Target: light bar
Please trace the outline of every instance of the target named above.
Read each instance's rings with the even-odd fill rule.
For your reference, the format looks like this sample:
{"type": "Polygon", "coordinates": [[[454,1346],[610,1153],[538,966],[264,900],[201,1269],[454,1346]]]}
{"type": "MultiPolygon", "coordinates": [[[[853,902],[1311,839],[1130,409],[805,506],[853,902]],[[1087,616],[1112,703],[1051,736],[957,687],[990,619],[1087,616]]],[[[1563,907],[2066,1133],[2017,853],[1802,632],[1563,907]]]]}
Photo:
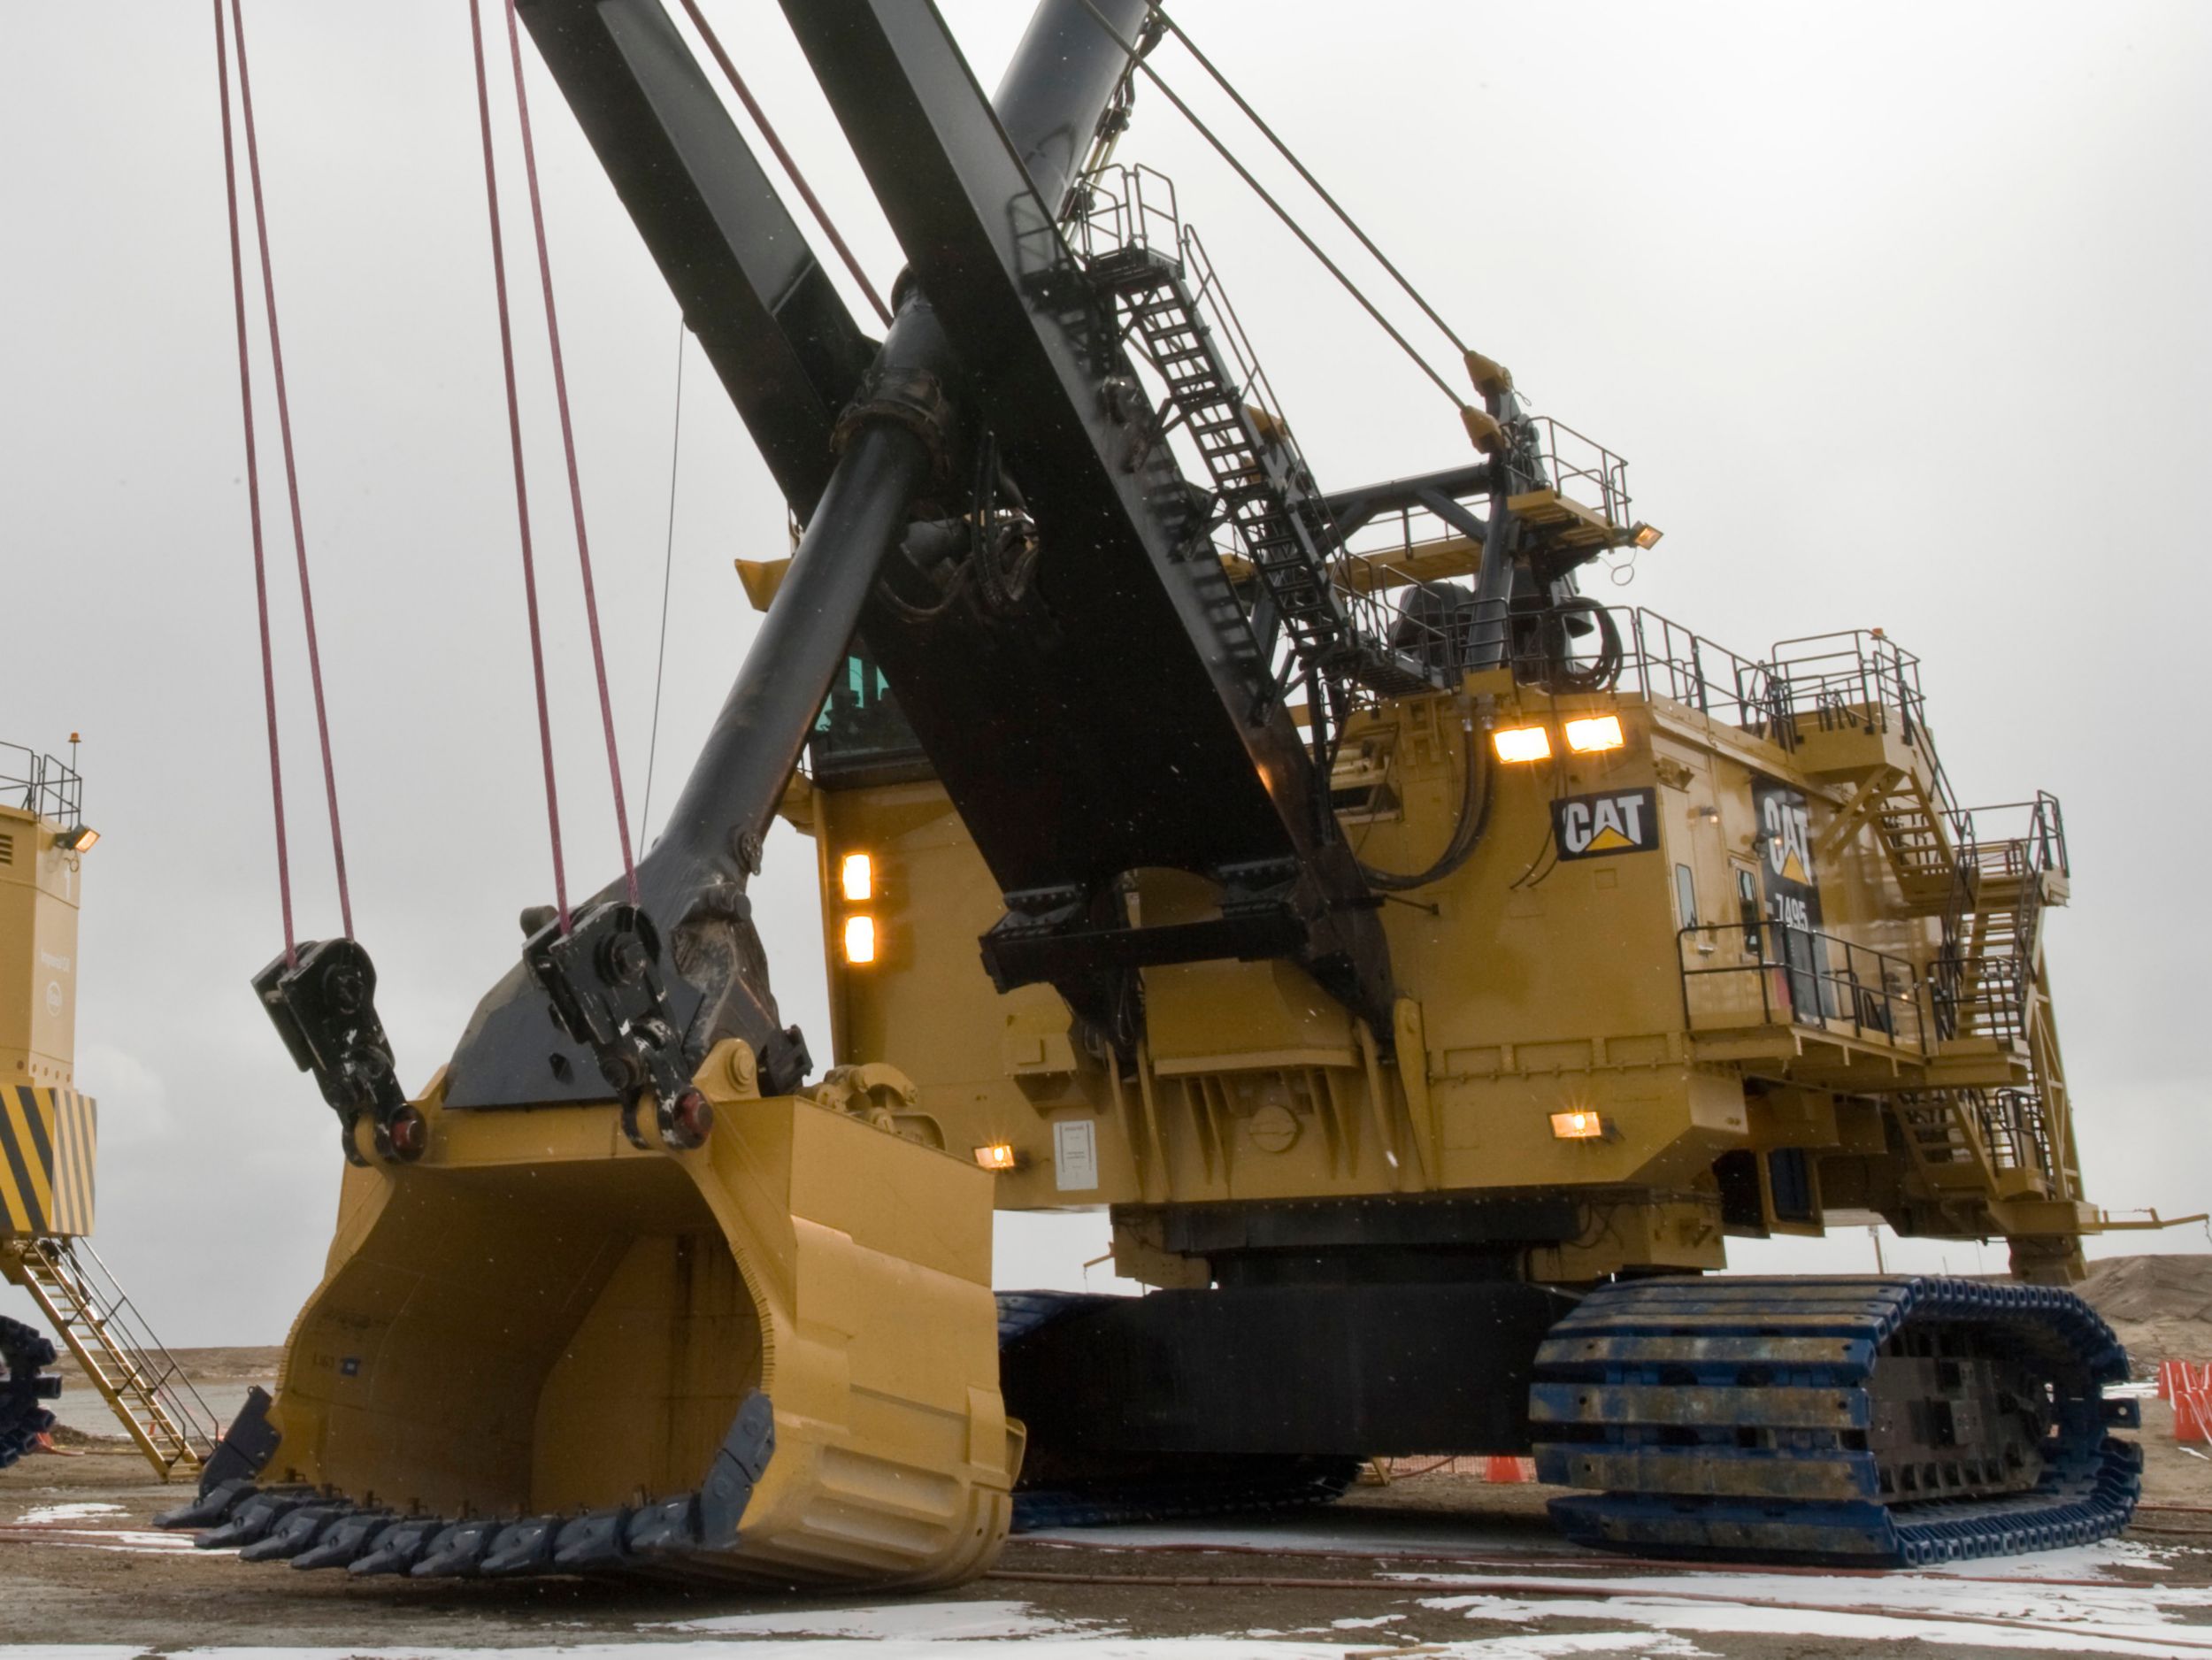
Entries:
{"type": "Polygon", "coordinates": [[[973,1157],[978,1165],[984,1170],[996,1172],[1009,1172],[1016,1168],[1016,1152],[1011,1143],[997,1142],[973,1148],[973,1157]]]}
{"type": "Polygon", "coordinates": [[[845,921],[843,932],[844,954],[849,964],[862,965],[874,963],[878,949],[875,922],[870,916],[860,914],[849,917],[845,921]]]}
{"type": "Polygon", "coordinates": [[[1548,730],[1542,725],[1496,729],[1491,735],[1494,749],[1500,762],[1509,764],[1534,762],[1550,758],[1551,746],[1548,730]]]}
{"type": "Polygon", "coordinates": [[[1622,722],[1617,714],[1571,719],[1564,725],[1565,742],[1570,751],[1579,754],[1597,753],[1623,748],[1625,741],[1622,722]]]}
{"type": "Polygon", "coordinates": [[[1606,1134],[1606,1126],[1601,1115],[1595,1111],[1577,1110],[1549,1114],[1551,1131],[1555,1138],[1564,1140],[1602,1139],[1606,1134]]]}
{"type": "Polygon", "coordinates": [[[870,901],[873,895],[872,862],[870,855],[863,852],[846,855],[841,863],[841,885],[845,901],[857,903],[870,901]]]}

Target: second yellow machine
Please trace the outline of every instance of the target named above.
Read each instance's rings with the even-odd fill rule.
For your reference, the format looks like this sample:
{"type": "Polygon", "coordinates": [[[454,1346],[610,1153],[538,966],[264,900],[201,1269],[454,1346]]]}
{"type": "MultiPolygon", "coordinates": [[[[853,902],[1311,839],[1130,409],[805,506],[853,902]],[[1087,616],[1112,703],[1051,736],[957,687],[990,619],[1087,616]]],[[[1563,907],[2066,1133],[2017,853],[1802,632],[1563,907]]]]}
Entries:
{"type": "Polygon", "coordinates": [[[1872,629],[1736,655],[1646,611],[1603,607],[1577,591],[1582,566],[1653,545],[1617,456],[1531,410],[1502,365],[1455,347],[1471,457],[1365,488],[1321,489],[1166,181],[1106,162],[1167,19],[1139,0],[1045,0],[994,100],[986,98],[933,7],[909,0],[790,0],[784,11],[910,262],[881,342],[852,321],[658,0],[522,0],[521,16],[804,529],[788,562],[748,573],[768,615],[637,890],[526,918],[526,950],[425,1093],[400,1091],[359,947],[325,941],[264,972],[264,1001],[340,1117],[349,1168],[328,1273],[295,1329],[278,1397],[236,1426],[190,1519],[255,1557],[424,1576],[570,1571],[933,1584],[976,1572],[1015,1517],[1062,1522],[1327,1499],[1373,1454],[1534,1451],[1575,1535],[1644,1551],[1907,1564],[2087,1540],[2124,1526],[2136,1492],[2117,1343],[2063,1285],[2103,1218],[2085,1193],[2042,956],[2069,872],[2056,803],[1969,810],[1939,760],[1914,657],[1872,629]],[[745,890],[779,811],[817,840],[834,1005],[827,1073],[777,1015],[745,890]],[[1879,1218],[1909,1234],[2008,1240],[2017,1280],[1716,1279],[1728,1241],[1879,1218]],[[1156,1289],[1141,1299],[990,1293],[993,1208],[1110,1210],[1118,1269],[1156,1289]]]}

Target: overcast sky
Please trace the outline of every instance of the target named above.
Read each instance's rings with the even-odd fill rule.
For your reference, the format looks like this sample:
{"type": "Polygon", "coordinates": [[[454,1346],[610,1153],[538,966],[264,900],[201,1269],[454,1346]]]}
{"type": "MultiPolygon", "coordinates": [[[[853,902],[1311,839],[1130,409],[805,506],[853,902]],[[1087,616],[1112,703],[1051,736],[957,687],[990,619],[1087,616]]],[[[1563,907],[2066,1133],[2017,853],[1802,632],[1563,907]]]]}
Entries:
{"type": "MultiPolygon", "coordinates": [[[[2191,519],[2212,433],[2205,391],[2212,281],[2212,7],[2191,4],[1370,5],[1182,0],[1177,13],[1476,344],[1509,363],[1538,404],[1629,456],[1639,511],[1668,532],[1620,593],[1752,656],[1778,638],[1874,624],[1919,652],[1949,772],[1970,802],[2058,791],[2073,844],[2075,905],[2050,924],[2055,980],[2092,1194],[2114,1209],[2199,1210],[2212,1197],[2204,1068],[2206,744],[2192,645],[2209,589],[2191,519]]],[[[56,749],[83,731],[88,816],[105,834],[86,869],[78,1080],[102,1101],[99,1248],[173,1342],[275,1342],[321,1271],[340,1167],[333,1119],[253,1004],[247,980],[279,948],[208,6],[165,0],[53,7],[0,0],[0,546],[11,664],[0,738],[56,749]]],[[[247,5],[295,423],[359,932],[381,969],[380,1003],[411,1087],[444,1058],[477,995],[514,960],[518,909],[549,896],[466,27],[462,0],[247,5]]],[[[672,457],[677,309],[535,59],[532,96],[592,537],[633,813],[644,795],[672,457]]],[[[1454,465],[1468,453],[1452,414],[1152,96],[1124,152],[1171,172],[1326,485],[1454,465]]],[[[703,359],[691,357],[683,412],[656,817],[665,811],[755,627],[729,560],[783,551],[783,506],[703,359]]],[[[616,859],[539,317],[526,287],[517,306],[572,889],[603,880],[616,859]]],[[[900,261],[772,0],[708,0],[708,11],[881,286],[900,261]]],[[[336,930],[272,426],[264,434],[302,933],[336,930]]],[[[785,831],[755,889],[784,1006],[827,1047],[810,850],[785,831]]],[[[1026,1278],[1075,1282],[1108,1239],[1103,1216],[1010,1224],[1026,1278]]],[[[1025,0],[957,0],[945,8],[987,86],[1019,35],[1025,0]]],[[[1871,1267],[1857,1233],[1824,1245],[1737,1250],[1757,1267],[1871,1267]]],[[[1997,1270],[2002,1248],[1921,1244],[1891,1261],[1997,1270]]],[[[527,282],[527,225],[510,144],[508,249],[527,282]]],[[[2101,1248],[2204,1249],[2198,1228],[2101,1248]]],[[[1187,60],[1164,51],[1162,68],[1213,113],[1187,60]]]]}

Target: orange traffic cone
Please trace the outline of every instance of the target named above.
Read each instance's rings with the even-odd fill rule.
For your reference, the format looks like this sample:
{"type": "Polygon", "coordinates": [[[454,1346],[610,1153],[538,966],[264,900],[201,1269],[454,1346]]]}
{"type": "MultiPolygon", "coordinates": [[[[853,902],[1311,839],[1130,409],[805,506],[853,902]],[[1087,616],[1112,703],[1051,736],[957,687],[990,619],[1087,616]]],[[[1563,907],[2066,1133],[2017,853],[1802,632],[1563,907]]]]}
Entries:
{"type": "Polygon", "coordinates": [[[1484,1479],[1490,1483],[1516,1484],[1533,1482],[1533,1459],[1516,1456],[1489,1456],[1485,1461],[1484,1479]]]}

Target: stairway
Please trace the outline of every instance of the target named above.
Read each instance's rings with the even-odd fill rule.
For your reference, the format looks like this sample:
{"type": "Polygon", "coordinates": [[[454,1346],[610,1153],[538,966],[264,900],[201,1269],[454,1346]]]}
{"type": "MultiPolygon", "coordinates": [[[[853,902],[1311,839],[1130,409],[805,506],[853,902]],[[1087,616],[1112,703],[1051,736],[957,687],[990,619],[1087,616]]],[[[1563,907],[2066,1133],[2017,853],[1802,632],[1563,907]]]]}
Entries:
{"type": "Polygon", "coordinates": [[[26,1288],[127,1433],[164,1478],[196,1475],[213,1451],[221,1427],[171,1355],[151,1333],[88,1241],[45,1237],[0,1248],[0,1272],[26,1288]]]}
{"type": "Polygon", "coordinates": [[[1287,637],[1297,662],[1333,679],[1341,676],[1381,696],[1405,696],[1444,687],[1442,672],[1386,642],[1386,619],[1382,602],[1340,581],[1330,563],[1342,549],[1326,505],[1251,356],[1194,234],[1183,227],[1170,250],[1138,242],[1097,253],[1089,264],[1092,282],[1119,303],[1134,339],[1164,384],[1171,411],[1161,436],[1180,423],[1194,441],[1275,620],[1287,637]]]}

